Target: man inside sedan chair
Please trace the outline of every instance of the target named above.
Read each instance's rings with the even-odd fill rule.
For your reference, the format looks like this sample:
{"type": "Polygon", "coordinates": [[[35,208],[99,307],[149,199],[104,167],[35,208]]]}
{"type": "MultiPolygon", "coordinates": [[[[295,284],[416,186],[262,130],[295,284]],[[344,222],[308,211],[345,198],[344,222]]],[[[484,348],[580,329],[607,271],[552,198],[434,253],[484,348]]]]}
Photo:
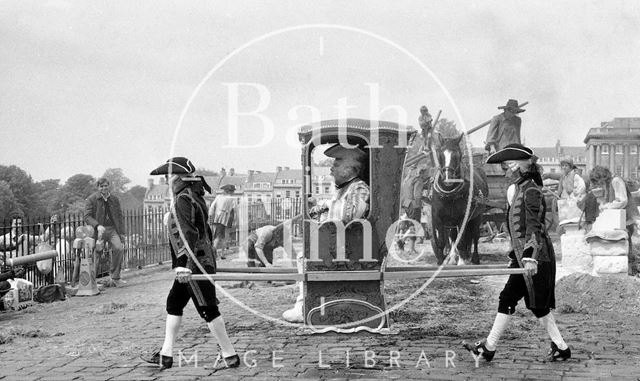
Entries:
{"type": "Polygon", "coordinates": [[[509,254],[511,261],[509,268],[524,268],[530,271],[524,274],[511,274],[499,296],[498,311],[493,326],[486,339],[473,345],[464,343],[465,348],[489,361],[493,359],[499,339],[507,326],[519,300],[524,298],[526,307],[536,316],[551,338],[548,360],[553,361],[560,359],[565,360],[571,357],[570,349],[561,336],[551,311],[555,306],[555,287],[556,261],[553,246],[545,227],[546,204],[542,189],[542,180],[539,166],[535,163],[536,159],[531,149],[520,144],[510,144],[488,157],[487,162],[492,164],[505,163],[513,173],[512,183],[507,190],[508,212],[508,224],[512,250],[509,254]]]}
{"type": "MultiPolygon", "coordinates": [[[[334,177],[335,193],[331,199],[317,205],[309,210],[309,214],[314,218],[318,218],[321,223],[330,220],[341,220],[345,225],[353,220],[363,218],[368,214],[370,194],[369,186],[362,178],[367,166],[367,154],[361,149],[357,147],[349,149],[337,143],[325,150],[324,155],[335,159],[329,173],[334,177]]],[[[282,316],[284,320],[291,322],[303,322],[303,304],[304,300],[302,282],[299,282],[299,294],[294,307],[284,312],[282,316]]],[[[298,272],[302,273],[304,253],[298,253],[298,272]]]]}
{"type": "Polygon", "coordinates": [[[163,368],[171,368],[173,363],[172,351],[174,343],[180,327],[184,308],[191,298],[198,313],[204,320],[220,347],[220,356],[224,364],[217,362],[213,365],[218,369],[239,367],[240,360],[227,334],[224,321],[220,313],[214,283],[209,281],[192,281],[191,274],[216,273],[215,250],[212,245],[212,233],[207,222],[208,213],[204,197],[205,190],[211,193],[211,189],[202,176],[194,176],[195,166],[185,157],[173,157],[149,174],[154,175],[165,175],[172,190],[171,210],[168,220],[170,246],[172,259],[172,266],[176,275],[166,301],[166,309],[167,313],[164,342],[161,349],[142,359],[148,362],[158,364],[163,368]]]}

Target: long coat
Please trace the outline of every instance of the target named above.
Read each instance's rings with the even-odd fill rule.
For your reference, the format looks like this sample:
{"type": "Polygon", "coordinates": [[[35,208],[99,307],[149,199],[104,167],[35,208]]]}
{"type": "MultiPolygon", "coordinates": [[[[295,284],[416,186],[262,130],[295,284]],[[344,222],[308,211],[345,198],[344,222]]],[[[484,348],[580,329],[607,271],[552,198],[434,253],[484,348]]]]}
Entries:
{"type": "Polygon", "coordinates": [[[522,178],[511,186],[515,187],[508,212],[508,224],[513,252],[509,255],[514,261],[512,267],[523,267],[522,258],[529,257],[538,261],[537,275],[532,276],[528,274],[523,274],[528,294],[528,308],[555,308],[555,275],[556,271],[555,254],[552,243],[546,230],[545,222],[546,206],[545,199],[541,188],[530,178],[522,178]]]}

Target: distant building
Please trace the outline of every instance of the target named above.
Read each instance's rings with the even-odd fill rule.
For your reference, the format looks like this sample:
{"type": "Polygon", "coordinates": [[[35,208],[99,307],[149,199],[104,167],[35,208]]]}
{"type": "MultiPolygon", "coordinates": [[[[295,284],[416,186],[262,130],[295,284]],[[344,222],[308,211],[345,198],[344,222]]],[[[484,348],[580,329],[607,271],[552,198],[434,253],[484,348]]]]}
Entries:
{"type": "Polygon", "coordinates": [[[158,185],[154,183],[154,179],[148,179],[148,186],[143,203],[143,207],[146,212],[163,212],[168,209],[169,201],[171,196],[170,192],[169,185],[165,183],[165,177],[160,177],[158,185]]]}
{"type": "Polygon", "coordinates": [[[311,183],[312,188],[311,192],[318,201],[330,199],[332,196],[334,187],[333,178],[330,174],[330,167],[322,166],[317,166],[313,168],[311,183]]]}
{"type": "Polygon", "coordinates": [[[596,165],[600,165],[608,167],[612,172],[625,178],[634,178],[636,179],[640,177],[640,164],[638,152],[638,147],[640,144],[640,118],[636,117],[629,117],[625,118],[615,118],[611,121],[607,122],[601,122],[600,128],[591,128],[585,137],[584,142],[587,146],[587,169],[589,170],[596,165]]]}
{"type": "Polygon", "coordinates": [[[220,178],[218,184],[214,188],[214,184],[209,184],[213,190],[213,194],[209,199],[205,198],[209,202],[213,200],[215,195],[224,193],[224,191],[220,188],[226,185],[230,184],[235,186],[234,196],[236,196],[238,202],[243,198],[244,190],[247,180],[248,176],[245,174],[237,174],[232,167],[227,174],[224,168],[220,171],[220,178]]]}
{"type": "MultiPolygon", "coordinates": [[[[587,165],[586,151],[585,147],[573,146],[562,146],[558,139],[554,147],[530,147],[538,158],[538,164],[541,165],[546,173],[561,173],[560,159],[568,156],[572,158],[576,166],[585,173],[587,165]]],[[[482,148],[475,147],[472,149],[474,161],[474,165],[480,165],[486,160],[487,156],[486,151],[482,148]]],[[[496,169],[495,165],[487,168],[491,172],[486,174],[497,175],[503,175],[498,166],[495,174],[496,169]]]]}
{"type": "Polygon", "coordinates": [[[288,167],[277,167],[275,181],[273,185],[273,196],[277,198],[302,198],[302,175],[303,173],[301,169],[291,169],[288,167]]]}
{"type": "Polygon", "coordinates": [[[244,188],[244,193],[247,200],[250,204],[259,200],[265,203],[269,203],[273,196],[273,186],[275,182],[277,173],[273,172],[263,172],[255,170],[249,170],[247,181],[244,188]]]}
{"type": "MultiPolygon", "coordinates": [[[[275,211],[276,218],[289,218],[293,216],[288,211],[292,205],[299,205],[298,199],[303,197],[302,181],[303,171],[299,169],[293,169],[278,166],[275,172],[263,172],[249,169],[248,174],[237,174],[232,168],[227,172],[223,167],[217,176],[204,176],[207,182],[213,190],[212,194],[205,194],[205,200],[210,204],[217,195],[224,192],[219,188],[227,184],[233,184],[236,189],[234,193],[239,202],[244,201],[250,206],[260,201],[265,205],[267,214],[272,215],[272,207],[275,211]]],[[[168,210],[171,198],[169,185],[165,183],[164,178],[160,178],[158,183],[154,183],[153,179],[148,179],[148,187],[143,204],[146,212],[164,212],[168,210]]],[[[330,167],[316,165],[311,183],[311,194],[319,200],[330,199],[333,193],[333,178],[330,174],[330,167]]]]}
{"type": "Polygon", "coordinates": [[[557,140],[555,147],[531,147],[538,158],[538,164],[541,165],[546,173],[561,173],[560,159],[571,156],[577,168],[584,173],[586,173],[587,162],[586,151],[585,147],[567,146],[562,146],[559,140],[557,140]]]}

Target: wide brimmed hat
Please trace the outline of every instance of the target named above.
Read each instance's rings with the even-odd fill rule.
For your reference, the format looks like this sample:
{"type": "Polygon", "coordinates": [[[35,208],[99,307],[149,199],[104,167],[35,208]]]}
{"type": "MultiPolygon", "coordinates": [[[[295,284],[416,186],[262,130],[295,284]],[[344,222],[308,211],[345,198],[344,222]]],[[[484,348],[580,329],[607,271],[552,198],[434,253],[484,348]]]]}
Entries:
{"type": "Polygon", "coordinates": [[[499,106],[498,109],[507,109],[515,113],[520,113],[525,111],[525,110],[520,108],[519,105],[518,101],[514,99],[509,99],[506,105],[504,106],[499,106]]]}
{"type": "Polygon", "coordinates": [[[194,173],[196,169],[190,160],[184,157],[174,157],[167,160],[167,162],[158,167],[152,171],[151,171],[150,175],[163,175],[171,173],[172,174],[189,174],[194,173]]]}
{"type": "Polygon", "coordinates": [[[514,143],[506,146],[502,149],[496,152],[489,156],[486,162],[490,164],[501,163],[505,161],[512,160],[527,160],[532,158],[534,154],[531,149],[521,144],[514,143]]]}
{"type": "Polygon", "coordinates": [[[227,192],[235,192],[236,186],[232,184],[227,184],[220,187],[220,189],[227,192]]]}
{"type": "Polygon", "coordinates": [[[565,156],[560,159],[560,165],[564,164],[564,163],[568,164],[570,168],[575,169],[576,167],[573,160],[574,159],[569,156],[565,156]]]}
{"type": "Polygon", "coordinates": [[[343,147],[340,143],[337,143],[325,150],[324,155],[334,158],[352,158],[356,160],[362,161],[368,155],[362,149],[358,147],[350,148],[343,147]]]}

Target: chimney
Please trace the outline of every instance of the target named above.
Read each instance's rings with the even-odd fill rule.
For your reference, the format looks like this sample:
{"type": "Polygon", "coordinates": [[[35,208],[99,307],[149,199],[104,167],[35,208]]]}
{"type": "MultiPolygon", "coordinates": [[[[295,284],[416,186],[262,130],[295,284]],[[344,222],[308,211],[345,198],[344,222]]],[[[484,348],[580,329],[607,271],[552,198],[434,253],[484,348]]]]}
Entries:
{"type": "Polygon", "coordinates": [[[277,166],[276,169],[276,173],[278,173],[282,171],[282,167],[281,166],[277,166]]]}
{"type": "Polygon", "coordinates": [[[154,182],[153,178],[149,178],[148,181],[148,190],[149,190],[153,187],[154,183],[154,182]]]}
{"type": "Polygon", "coordinates": [[[289,171],[290,169],[290,167],[286,166],[284,168],[285,171],[289,171]]]}
{"type": "Polygon", "coordinates": [[[230,168],[229,172],[229,176],[234,176],[235,172],[234,168],[230,168]]]}
{"type": "Polygon", "coordinates": [[[254,170],[248,170],[248,177],[251,178],[252,178],[254,174],[254,170]]]}
{"type": "Polygon", "coordinates": [[[221,168],[220,173],[221,177],[222,177],[226,176],[226,172],[225,168],[221,168]]]}

